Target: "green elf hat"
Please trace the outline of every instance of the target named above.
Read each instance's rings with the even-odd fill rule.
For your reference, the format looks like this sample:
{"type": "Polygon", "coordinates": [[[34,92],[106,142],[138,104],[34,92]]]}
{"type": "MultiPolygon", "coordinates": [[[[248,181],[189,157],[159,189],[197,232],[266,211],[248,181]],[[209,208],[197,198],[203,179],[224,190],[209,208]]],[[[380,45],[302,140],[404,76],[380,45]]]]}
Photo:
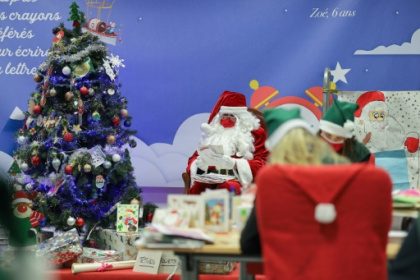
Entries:
{"type": "Polygon", "coordinates": [[[277,145],[290,130],[297,127],[301,127],[305,129],[309,132],[313,134],[314,133],[311,128],[309,124],[301,117],[299,108],[288,109],[278,108],[274,108],[272,109],[267,109],[263,110],[263,115],[264,121],[266,125],[268,134],[268,138],[265,144],[266,148],[270,151],[277,145]]]}
{"type": "Polygon", "coordinates": [[[332,105],[321,119],[319,129],[328,133],[340,136],[347,138],[351,138],[353,135],[355,126],[354,125],[354,112],[358,109],[359,105],[355,103],[334,100],[332,105]]]}

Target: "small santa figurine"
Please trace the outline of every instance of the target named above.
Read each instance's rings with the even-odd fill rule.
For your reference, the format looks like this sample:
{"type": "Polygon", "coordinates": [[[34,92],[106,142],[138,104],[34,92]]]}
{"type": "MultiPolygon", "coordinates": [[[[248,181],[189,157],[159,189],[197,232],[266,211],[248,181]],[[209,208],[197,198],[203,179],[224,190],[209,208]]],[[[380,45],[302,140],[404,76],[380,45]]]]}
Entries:
{"type": "Polygon", "coordinates": [[[44,226],[46,222],[44,215],[31,209],[33,203],[22,190],[18,185],[12,201],[13,213],[12,221],[14,224],[13,230],[17,232],[10,232],[9,241],[9,245],[13,247],[24,247],[31,246],[36,244],[36,236],[40,226],[44,226]]]}
{"type": "Polygon", "coordinates": [[[252,182],[259,169],[264,166],[268,156],[268,152],[264,145],[267,138],[266,130],[261,126],[260,121],[253,113],[249,112],[246,103],[246,99],[243,94],[235,92],[227,91],[223,92],[211,113],[208,122],[201,125],[202,134],[198,149],[214,146],[218,146],[223,148],[223,154],[209,158],[202,157],[197,150],[194,153],[188,160],[187,173],[191,176],[210,173],[235,177],[234,179],[215,184],[211,184],[195,181],[189,190],[189,194],[199,194],[208,188],[215,189],[226,189],[237,194],[241,194],[241,187],[252,182]]]}

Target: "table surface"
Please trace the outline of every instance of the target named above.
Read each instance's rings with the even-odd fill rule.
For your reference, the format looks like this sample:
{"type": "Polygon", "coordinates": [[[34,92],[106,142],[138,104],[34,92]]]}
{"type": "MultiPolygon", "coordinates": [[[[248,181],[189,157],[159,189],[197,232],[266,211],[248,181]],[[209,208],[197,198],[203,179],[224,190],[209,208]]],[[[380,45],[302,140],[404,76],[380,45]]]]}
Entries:
{"type": "MultiPolygon", "coordinates": [[[[160,248],[157,250],[162,250],[166,249],[174,251],[176,253],[184,253],[201,254],[236,255],[240,255],[242,254],[239,241],[240,237],[239,232],[234,231],[227,233],[214,233],[210,234],[215,238],[215,244],[206,244],[201,248],[160,248]]],[[[401,244],[399,243],[388,243],[386,250],[387,258],[390,259],[394,259],[399,251],[401,244]]],[[[137,245],[138,250],[145,249],[153,249],[141,245],[137,245]]]]}

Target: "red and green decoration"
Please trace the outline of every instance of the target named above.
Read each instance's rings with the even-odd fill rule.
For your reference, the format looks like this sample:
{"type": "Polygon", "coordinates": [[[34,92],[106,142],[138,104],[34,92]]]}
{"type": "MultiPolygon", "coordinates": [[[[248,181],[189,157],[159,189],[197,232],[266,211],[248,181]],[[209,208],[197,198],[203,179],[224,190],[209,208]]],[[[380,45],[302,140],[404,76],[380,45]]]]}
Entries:
{"type": "Polygon", "coordinates": [[[83,24],[85,20],[84,13],[80,11],[79,12],[79,7],[75,2],[72,2],[71,6],[70,4],[70,10],[69,15],[70,13],[70,19],[69,17],[68,21],[73,21],[73,27],[78,28],[80,28],[81,24],[83,24]]]}
{"type": "Polygon", "coordinates": [[[11,166],[8,171],[8,174],[12,175],[10,176],[15,176],[22,173],[21,169],[20,169],[18,164],[16,160],[14,160],[11,166]]]}

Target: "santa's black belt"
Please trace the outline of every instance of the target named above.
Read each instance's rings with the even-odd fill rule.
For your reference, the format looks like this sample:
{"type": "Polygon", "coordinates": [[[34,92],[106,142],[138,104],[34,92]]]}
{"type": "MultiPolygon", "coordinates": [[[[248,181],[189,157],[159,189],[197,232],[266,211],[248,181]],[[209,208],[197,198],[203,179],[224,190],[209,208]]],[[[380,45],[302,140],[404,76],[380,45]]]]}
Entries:
{"type": "Polygon", "coordinates": [[[212,169],[207,171],[209,172],[207,173],[212,173],[224,175],[229,175],[234,176],[234,172],[233,169],[212,169]]]}

